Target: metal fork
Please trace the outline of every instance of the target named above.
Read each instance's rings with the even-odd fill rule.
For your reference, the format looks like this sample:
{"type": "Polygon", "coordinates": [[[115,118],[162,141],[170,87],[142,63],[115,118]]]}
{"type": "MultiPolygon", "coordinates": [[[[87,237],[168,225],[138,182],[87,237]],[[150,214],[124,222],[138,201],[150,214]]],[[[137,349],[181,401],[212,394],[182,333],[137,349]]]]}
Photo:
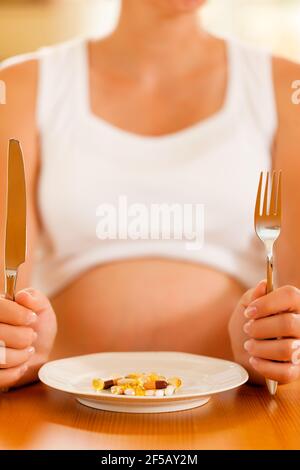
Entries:
{"type": "MultiPolygon", "coordinates": [[[[264,244],[265,245],[267,264],[267,286],[266,293],[273,291],[273,247],[280,234],[281,226],[281,214],[282,210],[281,195],[281,170],[277,176],[276,171],[272,173],[270,197],[269,199],[269,172],[267,172],[264,193],[262,211],[261,208],[263,177],[263,172],[261,172],[258,188],[255,209],[255,230],[257,235],[264,244]]],[[[266,384],[271,395],[275,395],[277,388],[277,382],[266,378],[266,384]]]]}

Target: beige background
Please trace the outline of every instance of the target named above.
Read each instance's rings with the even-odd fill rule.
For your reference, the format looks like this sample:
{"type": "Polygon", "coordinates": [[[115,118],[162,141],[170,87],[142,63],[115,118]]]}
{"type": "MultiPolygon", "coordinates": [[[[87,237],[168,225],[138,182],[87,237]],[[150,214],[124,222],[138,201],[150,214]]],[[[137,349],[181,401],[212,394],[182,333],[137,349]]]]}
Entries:
{"type": "MultiPolygon", "coordinates": [[[[78,35],[99,35],[107,33],[114,25],[118,15],[119,0],[0,0],[0,59],[17,54],[34,50],[38,47],[62,41],[78,35]]],[[[203,19],[208,28],[218,33],[233,35],[259,45],[270,47],[273,51],[300,61],[300,0],[210,0],[203,13],[203,19]]]]}
{"type": "Polygon", "coordinates": [[[118,12],[118,1],[114,0],[0,0],[0,59],[13,55],[34,50],[38,47],[62,41],[78,35],[82,35],[104,33],[112,27],[116,20],[118,12]]]}

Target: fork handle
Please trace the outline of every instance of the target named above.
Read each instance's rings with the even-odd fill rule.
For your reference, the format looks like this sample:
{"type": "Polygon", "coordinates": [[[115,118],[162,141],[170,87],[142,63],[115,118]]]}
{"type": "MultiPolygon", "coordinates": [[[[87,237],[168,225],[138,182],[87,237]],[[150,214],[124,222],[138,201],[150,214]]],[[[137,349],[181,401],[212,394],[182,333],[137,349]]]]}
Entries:
{"type": "Polygon", "coordinates": [[[267,294],[273,291],[273,255],[271,254],[269,255],[267,255],[267,287],[266,292],[267,294]]]}
{"type": "MultiPolygon", "coordinates": [[[[267,294],[273,291],[273,255],[268,253],[267,258],[267,285],[266,292],[267,294]]],[[[268,390],[271,395],[275,395],[276,393],[278,383],[276,381],[272,380],[266,378],[266,382],[268,390]]]]}

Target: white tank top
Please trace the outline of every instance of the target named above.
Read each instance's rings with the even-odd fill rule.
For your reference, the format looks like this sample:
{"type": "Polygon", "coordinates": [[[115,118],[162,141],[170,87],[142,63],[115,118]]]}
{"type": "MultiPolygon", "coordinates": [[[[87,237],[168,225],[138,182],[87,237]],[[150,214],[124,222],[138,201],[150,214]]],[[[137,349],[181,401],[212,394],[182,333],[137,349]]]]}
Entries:
{"type": "Polygon", "coordinates": [[[40,66],[38,105],[38,122],[41,139],[41,169],[38,198],[43,228],[43,249],[36,263],[33,284],[50,296],[57,292],[85,271],[97,265],[127,258],[150,257],[184,260],[209,266],[229,274],[248,287],[265,277],[262,245],[254,234],[253,215],[259,172],[270,169],[272,144],[277,122],[272,75],[272,59],[267,52],[257,51],[233,41],[227,41],[229,78],[226,100],[221,110],[207,119],[176,133],[158,137],[144,137],[120,129],[93,114],[90,108],[88,77],[87,40],[82,40],[44,49],[38,54],[40,66]],[[129,205],[136,203],[148,208],[150,204],[202,204],[204,209],[204,239],[201,249],[188,249],[186,240],[173,238],[169,240],[121,236],[99,239],[99,205],[105,203],[117,206],[124,195],[129,205]]]}

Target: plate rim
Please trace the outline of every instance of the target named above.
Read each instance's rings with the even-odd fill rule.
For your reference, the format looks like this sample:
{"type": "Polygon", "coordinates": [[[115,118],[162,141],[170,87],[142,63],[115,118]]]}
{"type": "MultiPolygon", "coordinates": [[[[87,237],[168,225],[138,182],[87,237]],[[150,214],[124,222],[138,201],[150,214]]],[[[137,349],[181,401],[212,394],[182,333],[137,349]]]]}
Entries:
{"type": "Polygon", "coordinates": [[[238,363],[224,359],[178,351],[129,351],[121,352],[103,352],[74,356],[53,360],[46,363],[39,369],[38,376],[41,382],[53,389],[79,397],[85,397],[99,401],[103,400],[112,402],[115,400],[121,400],[125,402],[128,400],[141,401],[147,404],[150,402],[157,402],[176,401],[181,399],[186,400],[199,397],[209,396],[228,391],[236,388],[246,383],[249,379],[249,375],[245,368],[238,363]],[[158,397],[154,396],[150,397],[106,394],[97,394],[92,390],[89,392],[81,393],[75,390],[66,390],[50,383],[44,375],[45,371],[50,365],[52,366],[58,363],[65,362],[76,359],[80,359],[93,356],[104,356],[124,354],[125,355],[133,355],[146,354],[152,355],[165,354],[174,355],[178,355],[190,357],[197,359],[201,358],[206,360],[227,363],[228,365],[232,365],[239,369],[241,373],[241,379],[236,385],[226,386],[217,390],[211,390],[207,391],[181,394],[180,395],[176,394],[166,397],[158,397]]]}

